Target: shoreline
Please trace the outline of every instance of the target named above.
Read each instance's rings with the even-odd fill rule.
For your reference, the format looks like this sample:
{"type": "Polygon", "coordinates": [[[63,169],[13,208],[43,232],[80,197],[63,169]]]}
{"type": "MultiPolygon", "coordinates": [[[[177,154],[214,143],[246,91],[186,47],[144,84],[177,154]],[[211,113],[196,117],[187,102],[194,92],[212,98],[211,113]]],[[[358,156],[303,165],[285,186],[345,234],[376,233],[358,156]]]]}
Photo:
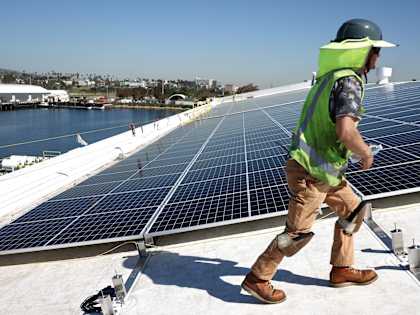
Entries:
{"type": "Polygon", "coordinates": [[[148,105],[137,105],[139,104],[134,105],[114,104],[113,104],[107,108],[114,109],[114,108],[117,109],[163,109],[168,110],[168,109],[180,111],[184,111],[190,109],[189,107],[169,106],[148,105]]]}

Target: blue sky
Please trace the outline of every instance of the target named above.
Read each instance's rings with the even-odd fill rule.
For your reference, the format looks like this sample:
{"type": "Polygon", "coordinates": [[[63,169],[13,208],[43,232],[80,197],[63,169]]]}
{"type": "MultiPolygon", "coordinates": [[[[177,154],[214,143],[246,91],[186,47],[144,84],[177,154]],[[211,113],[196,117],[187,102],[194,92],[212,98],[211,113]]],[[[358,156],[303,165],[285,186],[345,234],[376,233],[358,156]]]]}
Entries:
{"type": "Polygon", "coordinates": [[[310,72],[316,70],[318,48],[335,37],[336,31],[345,20],[358,17],[371,19],[381,26],[385,39],[399,43],[401,47],[382,51],[380,64],[394,67],[394,80],[420,79],[420,34],[418,18],[420,11],[420,1],[302,1],[245,1],[163,1],[85,1],[74,0],[70,1],[4,1],[2,3],[2,16],[0,20],[0,36],[2,43],[0,51],[0,68],[33,71],[50,71],[94,73],[133,77],[147,77],[171,79],[192,79],[197,76],[240,84],[253,82],[263,87],[273,86],[301,81],[310,77],[310,72]]]}

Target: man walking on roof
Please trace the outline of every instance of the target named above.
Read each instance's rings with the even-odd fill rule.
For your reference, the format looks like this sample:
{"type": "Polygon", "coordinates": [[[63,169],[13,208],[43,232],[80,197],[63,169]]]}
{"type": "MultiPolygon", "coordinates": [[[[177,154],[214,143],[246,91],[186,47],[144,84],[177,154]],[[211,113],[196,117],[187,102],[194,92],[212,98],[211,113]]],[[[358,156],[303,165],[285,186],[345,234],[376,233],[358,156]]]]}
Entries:
{"type": "Polygon", "coordinates": [[[362,77],[375,68],[381,47],[394,47],[395,45],[383,40],[380,28],[373,22],[361,19],[353,19],[344,23],[339,29],[335,40],[321,48],[316,83],[309,92],[304,104],[298,124],[293,136],[289,153],[291,157],[286,164],[287,179],[291,197],[289,203],[285,232],[276,236],[265,251],[258,257],[242,284],[242,288],[260,300],[267,303],[281,303],[287,298],[284,291],[273,288],[270,282],[283,258],[293,256],[311,240],[314,234],[311,230],[321,204],[325,202],[338,216],[334,229],[334,239],[331,252],[331,261],[330,284],[334,287],[341,287],[351,285],[366,285],[375,281],[378,277],[375,271],[352,268],[354,261],[353,235],[358,231],[371,204],[360,200],[343,177],[349,156],[353,153],[361,157],[361,169],[366,170],[372,166],[373,160],[372,152],[359,133],[357,126],[364,111],[362,104],[364,89],[362,77]]]}

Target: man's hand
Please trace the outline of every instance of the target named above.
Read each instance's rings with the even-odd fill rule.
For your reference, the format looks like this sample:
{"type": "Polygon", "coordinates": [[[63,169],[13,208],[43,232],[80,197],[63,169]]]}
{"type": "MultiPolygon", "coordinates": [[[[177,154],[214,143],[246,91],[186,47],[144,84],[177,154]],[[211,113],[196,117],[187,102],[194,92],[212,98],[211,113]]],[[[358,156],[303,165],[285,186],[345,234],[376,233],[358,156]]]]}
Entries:
{"type": "Polygon", "coordinates": [[[373,164],[374,158],[373,154],[371,154],[365,157],[362,157],[360,162],[361,164],[361,168],[362,170],[366,170],[370,168],[371,168],[372,164],[373,164]]]}
{"type": "Polygon", "coordinates": [[[336,133],[338,138],[346,147],[348,149],[357,155],[361,157],[361,169],[366,170],[372,166],[373,162],[373,155],[368,145],[364,141],[359,132],[356,125],[357,119],[350,116],[345,116],[336,118],[336,133]]]}

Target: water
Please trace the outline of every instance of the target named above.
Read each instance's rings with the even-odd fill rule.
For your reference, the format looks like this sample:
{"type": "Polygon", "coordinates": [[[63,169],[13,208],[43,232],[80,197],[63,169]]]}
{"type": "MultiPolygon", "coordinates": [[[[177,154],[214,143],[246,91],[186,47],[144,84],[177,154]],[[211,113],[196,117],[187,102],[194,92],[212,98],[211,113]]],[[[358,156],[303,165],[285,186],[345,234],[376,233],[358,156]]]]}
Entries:
{"type": "Polygon", "coordinates": [[[76,141],[76,136],[4,148],[1,147],[5,145],[52,137],[98,129],[119,126],[118,128],[97,132],[82,135],[82,138],[89,143],[92,143],[128,130],[128,124],[133,121],[137,126],[146,124],[180,112],[176,110],[156,109],[128,109],[94,110],[54,109],[30,109],[6,112],[0,112],[0,153],[0,158],[9,156],[13,154],[24,155],[42,155],[42,151],[48,150],[65,152],[69,150],[81,146],[76,141]]]}

